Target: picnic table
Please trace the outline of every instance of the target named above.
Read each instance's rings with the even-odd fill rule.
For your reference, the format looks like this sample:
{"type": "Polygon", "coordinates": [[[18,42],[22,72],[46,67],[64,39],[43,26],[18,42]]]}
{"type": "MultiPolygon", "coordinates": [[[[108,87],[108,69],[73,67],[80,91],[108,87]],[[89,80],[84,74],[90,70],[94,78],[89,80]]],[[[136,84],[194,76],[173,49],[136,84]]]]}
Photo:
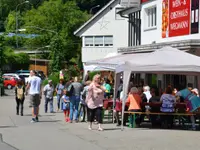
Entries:
{"type": "MultiPolygon", "coordinates": [[[[142,107],[147,106],[153,107],[160,108],[162,104],[162,102],[152,102],[146,103],[148,102],[143,102],[141,105],[142,107]]],[[[104,101],[104,107],[105,109],[112,108],[113,108],[113,105],[114,103],[112,99],[107,99],[105,100],[104,101]]],[[[115,110],[118,111],[122,111],[122,101],[116,100],[115,103],[115,110]]],[[[186,103],[175,103],[175,109],[186,109],[186,103]]],[[[128,106],[128,103],[125,104],[128,106]]]]}

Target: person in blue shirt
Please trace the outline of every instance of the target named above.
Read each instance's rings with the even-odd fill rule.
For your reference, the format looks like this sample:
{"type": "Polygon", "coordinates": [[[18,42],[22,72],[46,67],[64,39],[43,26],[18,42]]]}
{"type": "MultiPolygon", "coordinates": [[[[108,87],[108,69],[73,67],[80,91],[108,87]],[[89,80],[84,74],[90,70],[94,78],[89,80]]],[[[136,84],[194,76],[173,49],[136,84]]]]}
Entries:
{"type": "Polygon", "coordinates": [[[69,122],[70,121],[69,116],[70,110],[69,112],[70,108],[70,103],[69,96],[67,96],[67,91],[65,88],[63,91],[63,95],[61,99],[62,99],[62,104],[63,102],[62,109],[64,113],[64,117],[66,122],[69,122]]]}
{"type": "Polygon", "coordinates": [[[60,104],[61,98],[63,93],[64,87],[64,80],[62,79],[61,78],[60,83],[58,83],[55,90],[56,90],[57,96],[57,113],[60,109],[60,105],[61,105],[62,108],[62,105],[61,104],[63,103],[60,104]]]}

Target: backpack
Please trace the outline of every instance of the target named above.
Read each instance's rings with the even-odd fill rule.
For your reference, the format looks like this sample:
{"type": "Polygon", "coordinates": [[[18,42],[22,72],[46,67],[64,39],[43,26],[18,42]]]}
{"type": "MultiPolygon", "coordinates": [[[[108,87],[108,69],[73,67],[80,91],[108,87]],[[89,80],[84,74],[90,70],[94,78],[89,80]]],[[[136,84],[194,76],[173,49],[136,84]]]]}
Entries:
{"type": "Polygon", "coordinates": [[[24,95],[23,85],[21,88],[17,87],[17,98],[21,100],[23,99],[24,95]]]}
{"type": "Polygon", "coordinates": [[[67,88],[67,96],[72,96],[73,94],[74,88],[72,84],[70,84],[67,88]]]}

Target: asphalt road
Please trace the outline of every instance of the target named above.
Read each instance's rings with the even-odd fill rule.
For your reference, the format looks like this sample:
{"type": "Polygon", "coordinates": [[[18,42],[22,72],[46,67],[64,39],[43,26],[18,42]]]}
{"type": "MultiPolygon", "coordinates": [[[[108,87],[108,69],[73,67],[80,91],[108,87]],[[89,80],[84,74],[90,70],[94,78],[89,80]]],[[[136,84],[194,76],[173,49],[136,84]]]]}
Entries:
{"type": "Polygon", "coordinates": [[[10,96],[0,97],[0,135],[2,135],[2,141],[0,138],[0,150],[46,150],[64,150],[62,149],[81,150],[140,150],[198,150],[200,146],[200,140],[199,131],[171,130],[154,129],[144,128],[135,129],[127,128],[123,132],[117,127],[113,124],[104,124],[103,126],[105,130],[102,132],[97,131],[97,127],[96,124],[91,132],[87,128],[87,123],[71,123],[73,124],[65,123],[64,120],[63,113],[45,114],[43,109],[44,103],[43,99],[40,109],[40,122],[34,124],[30,123],[31,117],[31,111],[28,105],[28,101],[29,97],[26,98],[24,112],[24,117],[15,115],[15,104],[14,95],[13,91],[7,91],[7,94],[10,93],[10,96]]]}

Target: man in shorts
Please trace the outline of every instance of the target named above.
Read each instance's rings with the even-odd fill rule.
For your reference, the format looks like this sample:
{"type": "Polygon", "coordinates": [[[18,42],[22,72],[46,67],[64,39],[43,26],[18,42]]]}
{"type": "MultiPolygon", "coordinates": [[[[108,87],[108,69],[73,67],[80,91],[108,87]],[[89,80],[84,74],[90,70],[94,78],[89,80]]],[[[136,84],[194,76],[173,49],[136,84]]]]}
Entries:
{"type": "Polygon", "coordinates": [[[32,119],[31,121],[32,123],[37,122],[39,121],[38,117],[39,107],[42,96],[41,83],[42,83],[40,78],[36,76],[36,72],[32,70],[31,69],[30,74],[31,77],[26,88],[26,92],[27,91],[29,90],[30,98],[30,100],[32,108],[32,119]]]}

